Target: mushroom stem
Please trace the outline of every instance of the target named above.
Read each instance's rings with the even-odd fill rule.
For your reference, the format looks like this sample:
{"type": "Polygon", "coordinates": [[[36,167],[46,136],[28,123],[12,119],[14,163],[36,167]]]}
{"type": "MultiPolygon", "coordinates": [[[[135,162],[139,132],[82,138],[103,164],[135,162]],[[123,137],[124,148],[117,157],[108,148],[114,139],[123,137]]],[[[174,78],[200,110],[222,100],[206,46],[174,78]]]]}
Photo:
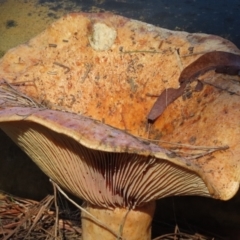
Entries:
{"type": "Polygon", "coordinates": [[[82,220],[82,240],[94,240],[98,239],[111,240],[121,239],[126,240],[151,240],[151,224],[155,209],[155,200],[140,207],[137,207],[133,210],[129,210],[125,208],[121,208],[109,209],[91,205],[90,203],[85,203],[85,208],[89,213],[93,215],[106,226],[118,234],[117,238],[112,232],[95,222],[92,218],[83,211],[81,216],[82,220]]]}

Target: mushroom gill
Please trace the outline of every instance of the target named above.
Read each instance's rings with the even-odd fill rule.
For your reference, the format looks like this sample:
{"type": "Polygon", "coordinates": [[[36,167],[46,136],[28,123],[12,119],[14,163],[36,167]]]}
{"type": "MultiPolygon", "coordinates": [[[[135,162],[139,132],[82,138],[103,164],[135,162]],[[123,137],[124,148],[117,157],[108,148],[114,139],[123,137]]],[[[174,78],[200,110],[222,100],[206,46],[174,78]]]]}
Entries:
{"type": "Polygon", "coordinates": [[[194,195],[209,196],[209,191],[206,186],[201,177],[191,169],[191,164],[183,158],[173,157],[169,157],[171,152],[151,143],[146,142],[114,128],[88,118],[64,112],[60,112],[52,110],[41,110],[35,113],[33,108],[25,108],[23,112],[21,108],[11,108],[4,111],[0,114],[1,127],[33,160],[51,179],[75,195],[93,205],[108,208],[134,208],[163,197],[174,195],[194,195]],[[69,121],[72,117],[75,121],[69,121]],[[9,118],[3,122],[4,118],[9,118]],[[60,119],[58,122],[54,119],[60,119]]]}

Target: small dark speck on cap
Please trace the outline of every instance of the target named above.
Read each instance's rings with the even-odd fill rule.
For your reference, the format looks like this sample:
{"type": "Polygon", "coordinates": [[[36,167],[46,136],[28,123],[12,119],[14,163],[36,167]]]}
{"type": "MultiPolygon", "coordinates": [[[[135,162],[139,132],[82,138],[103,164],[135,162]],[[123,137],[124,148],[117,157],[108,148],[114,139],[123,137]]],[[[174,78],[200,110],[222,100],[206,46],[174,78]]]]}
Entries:
{"type": "Polygon", "coordinates": [[[144,141],[141,142],[146,145],[150,145],[150,142],[144,141]]]}
{"type": "Polygon", "coordinates": [[[5,24],[5,25],[7,29],[14,27],[16,27],[18,25],[16,21],[14,20],[7,20],[5,24]]]}

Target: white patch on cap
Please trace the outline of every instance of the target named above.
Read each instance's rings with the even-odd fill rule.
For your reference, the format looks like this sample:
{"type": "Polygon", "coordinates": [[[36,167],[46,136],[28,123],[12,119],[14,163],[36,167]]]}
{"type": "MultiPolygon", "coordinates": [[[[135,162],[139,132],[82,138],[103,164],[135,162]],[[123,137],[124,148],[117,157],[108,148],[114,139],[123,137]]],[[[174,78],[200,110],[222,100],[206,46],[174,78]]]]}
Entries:
{"type": "Polygon", "coordinates": [[[116,39],[117,33],[115,29],[110,27],[103,23],[95,23],[93,26],[93,30],[91,36],[89,36],[89,41],[92,48],[97,51],[104,51],[110,49],[116,39]]]}

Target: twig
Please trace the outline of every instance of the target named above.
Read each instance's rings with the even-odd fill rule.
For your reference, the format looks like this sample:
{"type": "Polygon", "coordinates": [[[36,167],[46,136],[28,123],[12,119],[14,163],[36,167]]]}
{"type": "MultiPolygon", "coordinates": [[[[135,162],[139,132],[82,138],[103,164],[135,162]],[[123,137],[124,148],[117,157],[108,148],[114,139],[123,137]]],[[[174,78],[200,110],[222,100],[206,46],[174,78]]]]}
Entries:
{"type": "Polygon", "coordinates": [[[63,73],[65,74],[69,72],[70,70],[71,69],[67,66],[58,62],[53,62],[53,64],[63,68],[67,70],[63,73]]]}
{"type": "Polygon", "coordinates": [[[148,50],[131,50],[129,51],[122,51],[120,52],[124,54],[129,53],[144,53],[157,54],[161,54],[164,52],[162,51],[148,50]]]}
{"type": "Polygon", "coordinates": [[[51,43],[49,43],[49,47],[51,47],[56,48],[57,46],[57,44],[51,43]]]}
{"type": "Polygon", "coordinates": [[[82,79],[81,82],[82,83],[84,83],[85,80],[88,76],[92,68],[92,64],[86,63],[85,66],[86,69],[84,74],[81,79],[82,79]]]}
{"type": "Polygon", "coordinates": [[[38,103],[26,95],[20,92],[9,83],[8,82],[6,79],[3,79],[3,83],[7,86],[7,90],[6,88],[0,88],[0,99],[3,100],[8,103],[12,104],[17,103],[18,105],[22,104],[25,106],[29,106],[29,105],[36,108],[42,107],[42,105],[38,103]]]}
{"type": "Polygon", "coordinates": [[[176,225],[174,230],[175,236],[174,235],[174,240],[177,240],[177,235],[180,231],[179,230],[178,225],[176,225]]]}
{"type": "Polygon", "coordinates": [[[50,183],[51,181],[53,185],[55,185],[59,192],[68,200],[74,205],[78,208],[83,212],[90,216],[92,219],[94,221],[101,226],[105,228],[110,232],[116,237],[117,237],[118,240],[123,240],[125,240],[121,238],[119,239],[119,234],[114,231],[111,229],[106,225],[100,221],[94,216],[87,211],[83,208],[80,206],[70,198],[67,195],[52,179],[50,179],[50,183]]]}
{"type": "Polygon", "coordinates": [[[174,54],[176,58],[177,63],[180,70],[180,73],[183,69],[183,65],[180,57],[179,48],[177,49],[175,49],[174,54]]]}
{"type": "MultiPolygon", "coordinates": [[[[155,144],[159,143],[172,145],[176,147],[166,147],[167,149],[178,156],[185,154],[187,160],[190,160],[199,158],[217,151],[225,150],[229,149],[229,146],[228,145],[218,146],[201,146],[186,144],[178,143],[174,142],[170,142],[161,140],[156,140],[137,136],[131,133],[134,136],[145,141],[151,142],[155,144]],[[197,151],[198,150],[203,152],[190,154],[188,152],[184,152],[180,150],[175,150],[176,148],[180,149],[184,148],[186,149],[193,150],[197,151]]],[[[149,128],[147,125],[147,135],[149,135],[149,128]]]]}
{"type": "Polygon", "coordinates": [[[122,238],[123,230],[127,217],[131,210],[131,208],[129,208],[124,217],[121,224],[120,223],[119,233],[119,237],[118,235],[117,240],[123,239],[122,238]]]}
{"type": "MultiPolygon", "coordinates": [[[[199,236],[196,236],[184,233],[178,232],[180,233],[175,233],[165,234],[159,237],[152,239],[155,240],[164,240],[171,239],[173,238],[171,237],[175,237],[172,239],[179,239],[180,238],[175,238],[177,237],[181,237],[180,239],[185,240],[184,239],[188,240],[186,239],[190,240],[188,239],[195,240],[200,240],[199,236]],[[187,237],[183,239],[182,237],[183,237],[187,237]]],[[[207,239],[205,238],[201,240],[207,239]]]]}
{"type": "Polygon", "coordinates": [[[208,149],[210,150],[205,150],[207,151],[202,153],[196,154],[194,154],[191,156],[192,155],[185,157],[187,160],[196,159],[207,155],[212,153],[216,151],[225,150],[229,148],[228,146],[223,146],[223,147],[208,149]]]}
{"type": "MultiPolygon", "coordinates": [[[[41,227],[40,230],[41,230],[47,234],[49,236],[56,240],[55,236],[50,232],[41,227]]],[[[47,239],[47,238],[46,237],[46,239],[47,239]]]]}
{"type": "MultiPolygon", "coordinates": [[[[49,196],[45,199],[45,203],[41,206],[39,210],[37,209],[38,211],[36,217],[35,217],[33,222],[26,235],[25,238],[27,237],[35,226],[36,224],[41,218],[44,212],[49,206],[49,204],[50,206],[53,199],[53,196],[49,196]]],[[[34,207],[31,211],[30,209],[30,214],[29,212],[30,218],[36,210],[34,209],[37,207],[34,207]]]]}
{"type": "Polygon", "coordinates": [[[55,184],[54,185],[52,181],[54,192],[54,203],[56,211],[55,226],[55,230],[54,235],[56,240],[57,238],[58,228],[59,218],[58,220],[59,212],[59,208],[57,202],[57,190],[55,184]]]}
{"type": "Polygon", "coordinates": [[[149,97],[155,97],[153,98],[158,97],[161,95],[159,94],[154,94],[146,93],[146,96],[149,97]]]}
{"type": "Polygon", "coordinates": [[[229,148],[229,146],[228,145],[220,146],[212,146],[196,145],[186,144],[182,143],[172,142],[161,140],[156,140],[143,137],[138,136],[131,133],[134,136],[139,139],[140,139],[151,142],[156,144],[157,143],[163,143],[176,146],[177,147],[182,148],[186,148],[196,150],[213,150],[211,149],[220,150],[225,150],[229,148]]]}

